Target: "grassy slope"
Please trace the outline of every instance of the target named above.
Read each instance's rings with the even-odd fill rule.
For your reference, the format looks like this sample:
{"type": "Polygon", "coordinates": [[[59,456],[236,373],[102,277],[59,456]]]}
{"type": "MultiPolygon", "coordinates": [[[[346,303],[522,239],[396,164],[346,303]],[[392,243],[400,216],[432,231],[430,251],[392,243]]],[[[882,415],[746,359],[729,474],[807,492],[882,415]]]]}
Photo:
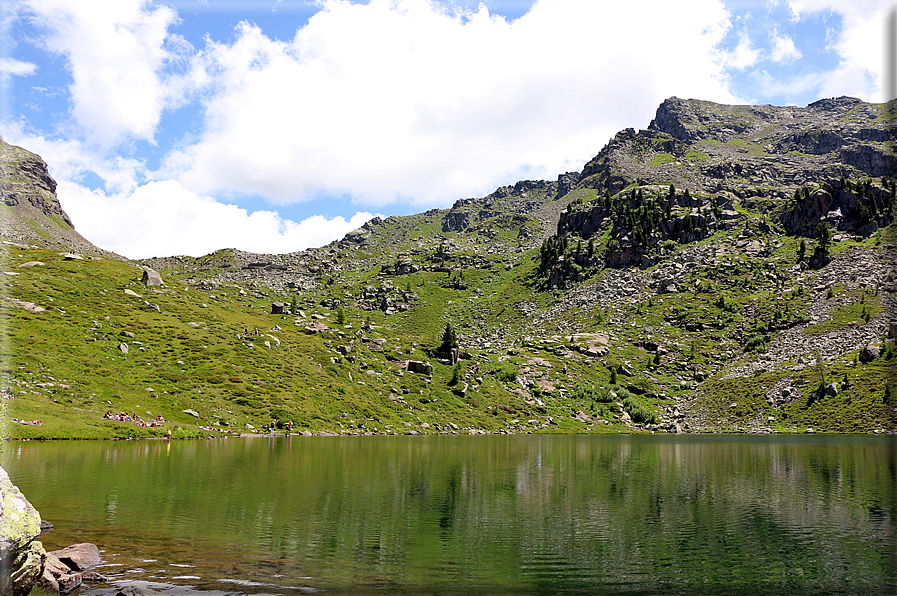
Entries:
{"type": "MultiPolygon", "coordinates": [[[[349,327],[322,335],[306,335],[289,315],[270,315],[262,306],[249,307],[237,288],[220,288],[209,294],[169,280],[159,293],[139,283],[141,270],[127,263],[108,260],[65,261],[54,252],[14,249],[6,268],[19,275],[5,278],[7,295],[47,307],[45,312],[32,313],[5,303],[0,308],[10,340],[4,347],[4,384],[12,387],[15,399],[2,401],[9,419],[42,420],[42,427],[9,423],[5,432],[13,438],[65,437],[74,438],[160,436],[170,428],[178,436],[202,435],[199,425],[246,432],[248,423],[257,428],[274,418],[295,421],[299,430],[343,432],[406,432],[411,429],[429,432],[452,423],[461,428],[527,430],[543,427],[551,416],[563,420],[570,406],[539,407],[511,381],[502,382],[488,373],[495,354],[477,355],[482,363],[480,381],[466,379],[477,388],[462,398],[448,385],[453,368],[428,358],[421,348],[433,345],[441,330],[445,305],[459,293],[439,286],[439,274],[419,273],[410,280],[419,292],[421,306],[388,318],[383,313],[348,310],[349,327]],[[161,415],[171,422],[157,429],[101,419],[105,411],[136,413],[145,419],[161,415]],[[401,371],[402,359],[429,360],[435,365],[431,378],[401,371]],[[374,351],[357,334],[365,317],[376,326],[365,335],[386,340],[384,352],[374,351]],[[338,356],[333,348],[351,344],[354,364],[338,356]],[[45,266],[15,268],[17,263],[39,259],[45,266]],[[243,337],[244,330],[259,329],[263,336],[243,337]],[[160,313],[145,308],[144,301],[159,305],[160,313]],[[182,412],[187,408],[199,412],[200,420],[182,412]],[[127,355],[118,348],[123,341],[129,346],[127,355]],[[136,334],[132,339],[119,335],[122,331],[136,334]],[[128,288],[142,297],[125,294],[128,288]]],[[[334,327],[334,313],[318,308],[307,316],[322,315],[334,327]]],[[[559,427],[573,431],[585,425],[562,422],[559,427]]]]}
{"type": "MultiPolygon", "coordinates": [[[[894,361],[881,359],[861,369],[853,365],[854,353],[826,366],[827,379],[848,380],[848,388],[835,398],[798,400],[776,410],[765,403],[765,392],[786,374],[773,370],[742,379],[721,380],[723,364],[756,356],[743,350],[744,339],[778,332],[767,328],[769,320],[798,321],[806,314],[806,290],[770,281],[793,263],[797,241],[783,237],[771,258],[759,263],[734,254],[727,269],[694,268],[681,279],[681,291],[628,304],[578,306],[562,314],[557,321],[567,331],[601,332],[615,337],[609,354],[598,359],[582,354],[582,341],[556,336],[555,329],[534,329],[518,306],[522,300],[545,309],[555,297],[537,288],[535,248],[509,259],[509,250],[491,255],[492,268],[463,269],[467,290],[447,288],[448,274],[423,271],[389,280],[398,288],[409,287],[417,296],[410,311],[393,315],[359,310],[346,300],[347,327],[335,326],[335,312],[319,307],[321,299],[354,297],[364,285],[379,286],[378,267],[351,269],[332,285],[301,295],[307,317],[322,316],[335,331],[308,336],[290,315],[269,315],[270,300],[292,298],[272,295],[262,301],[253,288],[233,285],[203,292],[178,282],[188,274],[166,271],[166,287],[158,293],[139,283],[141,269],[132,264],[109,260],[65,261],[55,252],[10,248],[5,270],[19,275],[2,277],[6,295],[48,308],[35,314],[3,302],[0,308],[9,340],[3,347],[3,386],[11,386],[17,399],[1,401],[9,419],[43,420],[43,426],[7,425],[6,436],[90,438],[164,435],[170,428],[176,437],[258,429],[275,418],[314,432],[430,432],[477,429],[493,432],[613,432],[634,430],[621,422],[620,407],[575,397],[575,388],[608,385],[611,367],[624,371],[617,382],[638,392],[637,401],[657,414],[695,393],[711,429],[745,430],[747,420],[777,418],[769,424],[778,430],[866,431],[897,427],[893,408],[882,401],[894,361]],[[427,356],[424,348],[436,346],[445,321],[455,324],[464,350],[467,340],[485,333],[512,339],[510,350],[483,344],[461,366],[467,393],[449,385],[454,369],[427,356]],[[171,422],[157,429],[101,419],[105,411],[137,413],[145,419],[161,415],[171,422]],[[402,371],[406,359],[427,360],[435,366],[430,378],[402,371]],[[635,345],[649,333],[665,348],[661,356],[635,345]],[[20,269],[16,264],[39,259],[46,265],[20,269]],[[338,346],[352,346],[349,360],[337,353],[338,346]],[[383,350],[371,349],[371,339],[384,339],[383,350]],[[532,386],[537,382],[557,388],[548,392],[532,386]],[[188,408],[200,413],[199,420],[182,412],[188,408]],[[160,312],[145,308],[145,300],[158,305],[160,312]],[[630,324],[613,325],[609,314],[630,324]],[[529,386],[513,379],[515,371],[529,386]],[[374,328],[361,331],[366,319],[374,328]],[[243,336],[246,329],[263,335],[243,336]],[[128,354],[118,349],[126,341],[128,354]]],[[[438,245],[437,222],[423,220],[391,238],[392,247],[365,247],[369,257],[389,263],[417,237],[438,245]]],[[[876,296],[867,291],[818,326],[820,333],[850,325],[864,309],[873,317],[882,310],[876,296]]],[[[817,383],[818,372],[809,367],[796,376],[809,384],[817,383]]],[[[478,246],[461,244],[457,257],[476,255],[478,246]]],[[[892,225],[878,240],[889,243],[895,234],[892,225]]],[[[511,246],[514,234],[500,229],[511,246]]],[[[720,242],[724,234],[702,242],[720,242]]]]}

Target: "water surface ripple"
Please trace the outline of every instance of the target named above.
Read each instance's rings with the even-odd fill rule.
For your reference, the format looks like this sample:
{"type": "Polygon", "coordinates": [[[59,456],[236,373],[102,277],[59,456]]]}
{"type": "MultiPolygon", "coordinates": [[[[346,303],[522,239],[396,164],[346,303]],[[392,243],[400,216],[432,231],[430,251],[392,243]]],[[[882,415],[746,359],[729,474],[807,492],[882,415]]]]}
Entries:
{"type": "Polygon", "coordinates": [[[897,444],[894,437],[834,436],[791,437],[703,436],[417,436],[413,437],[301,437],[159,442],[16,442],[3,444],[2,462],[12,478],[55,529],[43,538],[48,550],[87,540],[101,546],[108,583],[81,590],[84,596],[114,593],[123,582],[139,582],[175,596],[203,591],[213,594],[391,593],[544,594],[897,594],[897,444]]]}

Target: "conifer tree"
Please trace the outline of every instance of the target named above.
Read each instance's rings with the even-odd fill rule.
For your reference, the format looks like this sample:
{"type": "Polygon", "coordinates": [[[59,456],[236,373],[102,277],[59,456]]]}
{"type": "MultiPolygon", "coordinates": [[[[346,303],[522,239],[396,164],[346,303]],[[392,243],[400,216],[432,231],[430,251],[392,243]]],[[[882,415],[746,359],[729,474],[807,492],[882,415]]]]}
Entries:
{"type": "Polygon", "coordinates": [[[457,337],[451,323],[446,323],[442,338],[442,342],[439,347],[438,351],[443,352],[451,352],[451,350],[458,347],[457,337]]]}

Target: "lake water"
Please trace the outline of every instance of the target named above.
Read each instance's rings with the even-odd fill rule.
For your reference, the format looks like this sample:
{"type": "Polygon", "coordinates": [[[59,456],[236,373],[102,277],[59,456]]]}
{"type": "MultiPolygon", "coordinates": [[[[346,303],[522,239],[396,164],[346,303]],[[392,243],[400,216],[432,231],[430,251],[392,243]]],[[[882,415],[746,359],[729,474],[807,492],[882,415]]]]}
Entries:
{"type": "MultiPolygon", "coordinates": [[[[605,594],[897,594],[897,440],[893,437],[837,436],[534,436],[293,437],[175,441],[59,442],[10,442],[3,444],[2,463],[14,481],[55,529],[42,538],[49,551],[78,542],[93,542],[102,549],[105,565],[98,570],[114,582],[137,581],[174,595],[208,590],[222,594],[378,593],[511,594],[574,593],[605,594]]],[[[113,593],[116,583],[81,590],[84,595],[113,593]]]]}

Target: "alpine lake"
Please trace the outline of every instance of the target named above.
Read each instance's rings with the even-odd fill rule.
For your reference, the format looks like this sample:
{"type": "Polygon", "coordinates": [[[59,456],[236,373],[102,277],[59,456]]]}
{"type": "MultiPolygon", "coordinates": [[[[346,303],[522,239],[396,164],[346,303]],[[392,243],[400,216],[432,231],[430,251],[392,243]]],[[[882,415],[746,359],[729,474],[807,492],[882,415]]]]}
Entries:
{"type": "Polygon", "coordinates": [[[166,441],[16,441],[2,444],[2,463],[17,486],[55,528],[41,538],[48,551],[81,542],[97,543],[105,563],[97,569],[110,582],[81,586],[80,595],[114,594],[126,582],[175,595],[346,593],[401,594],[897,594],[897,436],[820,435],[792,436],[707,435],[469,436],[280,437],[166,441]]]}

